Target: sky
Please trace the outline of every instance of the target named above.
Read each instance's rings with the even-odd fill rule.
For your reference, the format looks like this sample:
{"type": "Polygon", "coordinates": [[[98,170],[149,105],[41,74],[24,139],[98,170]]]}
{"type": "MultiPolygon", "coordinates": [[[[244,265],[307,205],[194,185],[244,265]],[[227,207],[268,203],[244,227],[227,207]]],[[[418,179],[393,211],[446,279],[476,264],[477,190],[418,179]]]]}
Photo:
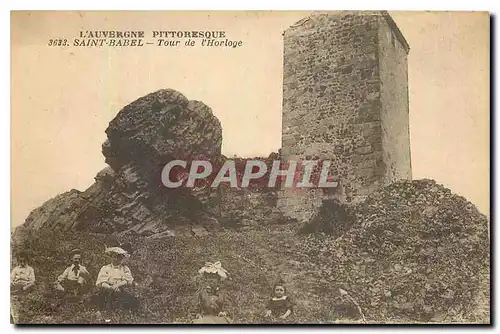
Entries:
{"type": "MultiPolygon", "coordinates": [[[[94,176],[106,166],[101,150],[108,124],[125,105],[148,93],[165,88],[178,90],[191,100],[199,100],[210,106],[221,122],[223,130],[223,155],[262,156],[278,150],[281,144],[282,77],[283,52],[282,31],[310,12],[144,12],[140,13],[84,12],[18,12],[12,14],[11,27],[11,227],[21,224],[32,210],[58,194],[73,189],[84,190],[93,183],[94,176]],[[156,30],[224,30],[229,40],[243,40],[241,48],[163,47],[122,48],[54,47],[46,45],[51,38],[67,38],[71,43],[81,30],[143,30],[147,35],[156,30]]],[[[410,126],[413,178],[431,178],[470,200],[486,215],[489,211],[489,19],[486,13],[408,12],[390,12],[409,44],[408,67],[410,106],[410,126]]]]}

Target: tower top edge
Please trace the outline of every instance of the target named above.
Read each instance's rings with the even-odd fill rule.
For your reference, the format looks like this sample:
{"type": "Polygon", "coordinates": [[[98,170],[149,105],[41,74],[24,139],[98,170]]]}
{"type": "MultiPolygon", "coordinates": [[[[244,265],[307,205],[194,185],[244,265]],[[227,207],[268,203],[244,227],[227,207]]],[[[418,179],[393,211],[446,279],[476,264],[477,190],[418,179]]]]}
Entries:
{"type": "Polygon", "coordinates": [[[294,23],[284,30],[283,35],[284,36],[289,32],[299,29],[304,25],[308,23],[318,17],[323,16],[340,17],[348,15],[367,15],[381,17],[383,18],[394,33],[396,37],[401,44],[405,50],[408,55],[410,48],[409,44],[394,20],[388,12],[384,10],[378,11],[352,11],[316,11],[294,23]]]}

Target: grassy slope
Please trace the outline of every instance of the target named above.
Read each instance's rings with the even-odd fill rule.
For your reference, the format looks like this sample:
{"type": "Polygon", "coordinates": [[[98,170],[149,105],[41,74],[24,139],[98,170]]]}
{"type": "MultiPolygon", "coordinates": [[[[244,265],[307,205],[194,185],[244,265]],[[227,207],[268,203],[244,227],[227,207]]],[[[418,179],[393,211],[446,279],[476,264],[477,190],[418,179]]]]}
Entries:
{"type": "MultiPolygon", "coordinates": [[[[134,315],[119,312],[110,316],[115,323],[158,323],[187,322],[195,316],[196,310],[195,294],[197,289],[196,271],[207,261],[220,261],[230,274],[230,279],[224,282],[224,288],[231,298],[232,304],[229,310],[236,323],[261,323],[260,314],[263,310],[274,281],[279,277],[285,280],[290,295],[296,302],[296,310],[291,322],[308,323],[360,322],[356,307],[351,305],[350,317],[338,313],[338,288],[342,286],[342,282],[333,282],[328,279],[328,273],[320,264],[321,259],[309,256],[304,248],[307,237],[296,235],[297,225],[283,225],[242,232],[227,231],[202,237],[169,237],[161,239],[146,239],[134,240],[135,249],[129,265],[138,284],[134,292],[141,298],[142,310],[134,315]]],[[[84,262],[94,279],[100,267],[107,263],[103,252],[107,237],[103,235],[74,233],[62,235],[52,233],[32,238],[26,245],[33,255],[31,263],[37,275],[38,289],[21,302],[15,301],[12,306],[19,311],[18,323],[95,323],[101,321],[84,297],[84,303],[71,302],[71,307],[57,301],[50,292],[49,285],[67,265],[66,257],[69,250],[79,246],[84,252],[84,262]]],[[[367,322],[398,322],[402,319],[374,319],[365,313],[367,322]]]]}

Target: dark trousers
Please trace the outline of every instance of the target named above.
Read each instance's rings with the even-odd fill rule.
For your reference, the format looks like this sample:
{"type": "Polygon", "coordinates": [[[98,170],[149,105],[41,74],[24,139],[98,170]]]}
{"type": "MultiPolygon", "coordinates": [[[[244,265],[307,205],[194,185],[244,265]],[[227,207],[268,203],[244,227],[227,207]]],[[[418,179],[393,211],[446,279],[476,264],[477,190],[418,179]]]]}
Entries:
{"type": "Polygon", "coordinates": [[[62,287],[63,287],[64,291],[58,290],[56,289],[59,293],[77,295],[83,294],[88,286],[75,280],[65,280],[59,283],[62,287]]]}
{"type": "Polygon", "coordinates": [[[108,289],[100,288],[96,294],[95,299],[97,306],[100,310],[109,310],[120,309],[136,311],[139,305],[138,299],[128,291],[122,288],[120,291],[115,291],[108,289]]]}
{"type": "Polygon", "coordinates": [[[11,295],[16,295],[28,293],[34,290],[35,285],[33,284],[27,284],[23,282],[24,283],[15,283],[10,285],[11,295]],[[25,290],[22,289],[26,286],[29,285],[29,289],[25,290]]]}

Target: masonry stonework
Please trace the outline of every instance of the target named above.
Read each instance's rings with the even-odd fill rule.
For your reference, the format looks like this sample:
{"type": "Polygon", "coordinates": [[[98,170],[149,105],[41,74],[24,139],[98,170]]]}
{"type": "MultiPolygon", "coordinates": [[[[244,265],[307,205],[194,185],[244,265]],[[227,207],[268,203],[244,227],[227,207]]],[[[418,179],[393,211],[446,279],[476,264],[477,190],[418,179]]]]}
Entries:
{"type": "Polygon", "coordinates": [[[338,191],[326,196],[321,190],[303,190],[282,189],[277,205],[288,216],[302,220],[308,220],[326,198],[336,198],[345,202],[358,201],[379,187],[400,178],[411,179],[408,102],[407,65],[408,44],[390,16],[385,12],[360,12],[344,11],[325,14],[316,13],[298,22],[284,32],[284,67],[282,133],[282,160],[294,160],[319,159],[333,161],[329,172],[341,182],[338,191]]]}

